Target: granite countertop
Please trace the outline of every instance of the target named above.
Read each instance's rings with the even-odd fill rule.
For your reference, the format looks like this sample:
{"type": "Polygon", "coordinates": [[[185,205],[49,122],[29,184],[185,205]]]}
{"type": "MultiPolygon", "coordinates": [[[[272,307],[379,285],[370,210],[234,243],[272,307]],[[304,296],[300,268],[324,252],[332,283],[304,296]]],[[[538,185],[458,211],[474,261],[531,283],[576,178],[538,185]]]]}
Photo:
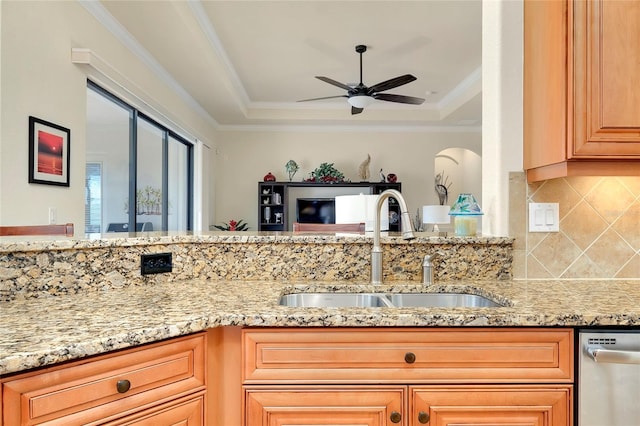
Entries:
{"type": "MultiPolygon", "coordinates": [[[[347,242],[354,244],[371,244],[373,237],[373,233],[324,233],[302,232],[298,233],[288,232],[261,232],[257,231],[237,232],[211,231],[178,231],[174,232],[158,231],[156,232],[90,234],[68,238],[62,238],[58,236],[6,236],[0,237],[0,253],[4,253],[98,248],[113,247],[131,247],[158,244],[187,243],[268,243],[286,242],[295,243],[324,243],[347,242]]],[[[415,237],[412,241],[403,240],[397,232],[382,232],[381,243],[408,244],[433,243],[444,244],[510,244],[515,240],[511,237],[480,236],[470,237],[459,237],[452,235],[441,235],[424,232],[415,232],[415,237]]]]}
{"type": "Polygon", "coordinates": [[[454,284],[439,283],[426,289],[419,284],[387,284],[373,287],[367,284],[337,283],[294,284],[277,282],[189,280],[41,298],[0,303],[0,375],[16,372],[151,342],[221,326],[331,327],[418,326],[640,326],[640,287],[636,281],[592,280],[568,281],[506,281],[458,283],[454,284]],[[508,306],[497,308],[291,308],[278,305],[279,295],[294,291],[329,291],[334,290],[419,292],[428,291],[464,291],[487,296],[503,302],[508,306]]]}

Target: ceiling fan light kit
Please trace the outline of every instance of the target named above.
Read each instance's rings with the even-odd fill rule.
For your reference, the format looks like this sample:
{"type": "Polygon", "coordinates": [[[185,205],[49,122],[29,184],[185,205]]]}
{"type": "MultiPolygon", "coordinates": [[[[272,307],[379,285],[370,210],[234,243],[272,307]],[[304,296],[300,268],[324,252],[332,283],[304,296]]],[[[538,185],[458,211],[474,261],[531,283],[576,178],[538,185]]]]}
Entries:
{"type": "Polygon", "coordinates": [[[364,95],[356,95],[348,98],[348,101],[351,106],[362,109],[368,106],[374,102],[374,98],[364,95]]]}
{"type": "Polygon", "coordinates": [[[327,83],[343,89],[347,91],[347,95],[341,95],[301,100],[299,102],[320,100],[346,97],[348,102],[351,106],[351,111],[352,115],[361,113],[365,107],[369,106],[375,100],[381,100],[389,102],[401,103],[419,105],[423,103],[425,99],[414,97],[394,94],[380,93],[411,82],[417,80],[413,75],[407,74],[390,79],[368,87],[363,84],[362,74],[362,55],[368,48],[364,45],[358,45],[354,48],[360,56],[360,83],[353,87],[324,76],[316,76],[316,78],[327,83]]]}

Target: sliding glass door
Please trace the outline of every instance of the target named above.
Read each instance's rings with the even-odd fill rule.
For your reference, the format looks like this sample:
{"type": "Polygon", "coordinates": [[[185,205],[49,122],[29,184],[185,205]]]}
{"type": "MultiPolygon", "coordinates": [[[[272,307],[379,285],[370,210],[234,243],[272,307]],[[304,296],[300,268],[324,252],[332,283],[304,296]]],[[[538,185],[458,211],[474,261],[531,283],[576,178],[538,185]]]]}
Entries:
{"type": "Polygon", "coordinates": [[[86,190],[87,198],[85,215],[86,219],[86,232],[183,231],[192,229],[193,194],[193,146],[175,132],[132,107],[89,81],[87,93],[87,149],[86,190]],[[100,164],[100,177],[96,177],[96,163],[100,164]],[[98,179],[100,183],[100,191],[96,191],[98,179]]]}

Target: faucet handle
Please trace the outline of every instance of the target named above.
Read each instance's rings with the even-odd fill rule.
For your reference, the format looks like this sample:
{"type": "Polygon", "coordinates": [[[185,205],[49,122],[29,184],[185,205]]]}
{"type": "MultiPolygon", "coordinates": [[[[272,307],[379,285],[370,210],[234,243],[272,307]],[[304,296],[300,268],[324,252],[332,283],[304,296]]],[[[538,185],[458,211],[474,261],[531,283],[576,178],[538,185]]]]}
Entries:
{"type": "Polygon", "coordinates": [[[444,254],[441,252],[433,252],[435,253],[425,255],[423,263],[423,285],[429,285],[433,283],[434,277],[433,265],[432,260],[444,254]]]}
{"type": "Polygon", "coordinates": [[[426,265],[430,265],[432,261],[441,256],[445,254],[441,252],[433,252],[435,253],[425,255],[424,258],[423,264],[426,265]]]}

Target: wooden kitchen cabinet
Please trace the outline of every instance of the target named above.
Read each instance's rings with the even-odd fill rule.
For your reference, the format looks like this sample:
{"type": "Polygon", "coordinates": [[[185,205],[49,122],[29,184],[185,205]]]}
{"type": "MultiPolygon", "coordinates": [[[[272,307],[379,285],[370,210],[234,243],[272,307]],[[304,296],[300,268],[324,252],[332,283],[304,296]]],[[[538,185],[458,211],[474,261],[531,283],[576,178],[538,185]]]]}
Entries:
{"type": "Polygon", "coordinates": [[[428,424],[432,426],[491,426],[536,425],[540,426],[571,425],[571,389],[564,386],[476,386],[440,387],[432,386],[430,387],[412,387],[410,393],[411,398],[409,411],[411,415],[410,425],[428,424]]]}
{"type": "Polygon", "coordinates": [[[168,418],[182,421],[189,420],[186,424],[200,425],[204,416],[204,405],[201,401],[206,389],[205,370],[206,349],[205,334],[201,333],[82,360],[22,374],[6,379],[2,384],[3,426],[46,424],[50,425],[111,424],[154,424],[150,419],[168,418]]]}
{"type": "Polygon", "coordinates": [[[431,418],[437,419],[430,425],[477,424],[535,424],[553,426],[570,426],[572,421],[573,357],[573,331],[569,329],[447,328],[410,328],[270,329],[243,329],[242,368],[244,426],[265,426],[275,424],[322,424],[343,425],[332,415],[322,415],[323,409],[332,414],[343,403],[354,409],[365,408],[357,424],[374,425],[386,417],[386,424],[419,425],[431,418]],[[378,403],[378,416],[374,416],[369,408],[369,393],[382,389],[406,396],[398,411],[390,404],[378,403]]]}
{"type": "Polygon", "coordinates": [[[309,387],[279,389],[259,388],[246,390],[246,425],[348,425],[382,426],[396,423],[401,424],[406,391],[404,387],[388,388],[377,386],[356,388],[350,387],[335,388],[309,387]]]}
{"type": "Polygon", "coordinates": [[[631,1],[579,0],[540,1],[525,0],[524,5],[524,165],[529,182],[565,176],[586,175],[640,175],[640,86],[636,83],[640,72],[640,45],[636,42],[640,30],[640,3],[631,1]]]}
{"type": "Polygon", "coordinates": [[[105,423],[101,423],[102,426],[146,426],[169,425],[196,426],[200,426],[204,425],[204,411],[205,399],[204,392],[200,392],[198,395],[192,396],[168,403],[152,409],[144,411],[128,417],[111,422],[105,423]]]}

